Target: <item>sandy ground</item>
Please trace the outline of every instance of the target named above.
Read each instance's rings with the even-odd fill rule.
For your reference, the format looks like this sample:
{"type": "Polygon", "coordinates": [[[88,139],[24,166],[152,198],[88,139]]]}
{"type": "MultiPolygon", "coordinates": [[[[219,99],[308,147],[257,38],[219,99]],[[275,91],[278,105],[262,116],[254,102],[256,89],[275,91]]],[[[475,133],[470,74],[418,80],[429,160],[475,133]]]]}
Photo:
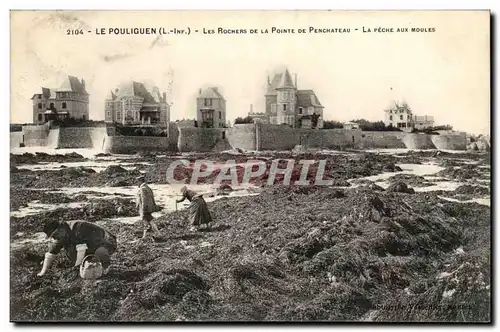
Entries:
{"type": "MultiPolygon", "coordinates": [[[[17,150],[11,157],[11,319],[15,321],[63,320],[173,321],[298,320],[327,321],[490,321],[490,154],[426,151],[322,152],[294,155],[289,152],[264,152],[252,154],[211,154],[114,156],[85,153],[32,155],[17,150]],[[189,231],[185,204],[174,205],[181,186],[168,184],[165,173],[170,163],[181,158],[194,162],[199,159],[212,160],[216,166],[233,159],[239,165],[250,159],[271,163],[273,159],[300,160],[327,160],[325,178],[333,180],[333,186],[282,186],[282,176],[270,187],[268,171],[244,186],[234,186],[223,193],[214,182],[218,171],[189,187],[204,194],[215,221],[209,230],[189,231]],[[104,226],[117,235],[119,243],[110,274],[97,281],[82,280],[62,253],[52,270],[42,278],[36,276],[47,247],[41,230],[45,222],[52,219],[92,221],[104,226]],[[137,241],[142,231],[133,200],[136,189],[134,179],[139,174],[146,175],[160,207],[155,214],[164,238],[158,241],[137,241]]],[[[194,170],[189,166],[176,169],[175,177],[189,177],[194,170]]],[[[314,180],[317,169],[313,166],[306,178],[314,180]]],[[[298,180],[301,169],[294,169],[292,180],[298,180]]],[[[244,167],[238,166],[238,180],[243,177],[244,167]]]]}

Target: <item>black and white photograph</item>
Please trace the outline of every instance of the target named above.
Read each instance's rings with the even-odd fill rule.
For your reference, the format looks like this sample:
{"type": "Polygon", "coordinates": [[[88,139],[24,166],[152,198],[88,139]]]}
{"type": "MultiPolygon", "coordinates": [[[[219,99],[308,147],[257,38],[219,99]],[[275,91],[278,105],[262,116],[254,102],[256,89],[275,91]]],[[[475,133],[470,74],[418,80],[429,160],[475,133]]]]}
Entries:
{"type": "Polygon", "coordinates": [[[119,322],[188,324],[193,322],[394,323],[492,323],[492,247],[490,103],[491,95],[491,12],[487,10],[395,10],[391,11],[289,10],[10,10],[10,163],[9,282],[10,322],[15,323],[119,322]]]}

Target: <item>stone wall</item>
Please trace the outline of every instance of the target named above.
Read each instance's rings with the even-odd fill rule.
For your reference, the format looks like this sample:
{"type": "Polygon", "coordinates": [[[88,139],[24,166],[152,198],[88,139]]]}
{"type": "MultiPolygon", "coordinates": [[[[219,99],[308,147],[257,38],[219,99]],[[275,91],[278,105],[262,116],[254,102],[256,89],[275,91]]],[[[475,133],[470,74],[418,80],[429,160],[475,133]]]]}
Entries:
{"type": "Polygon", "coordinates": [[[286,126],[259,123],[257,124],[239,124],[231,128],[205,128],[185,127],[177,128],[176,124],[171,124],[169,130],[171,137],[128,136],[115,136],[113,127],[62,128],[49,130],[49,124],[34,126],[23,126],[22,133],[11,133],[11,147],[16,147],[24,139],[25,146],[46,146],[54,148],[92,148],[113,153],[134,153],[142,151],[219,152],[233,148],[237,148],[245,150],[291,150],[297,145],[302,145],[307,148],[326,149],[343,149],[347,148],[362,149],[392,149],[396,148],[423,149],[466,150],[467,138],[465,133],[443,132],[438,135],[428,135],[420,133],[390,132],[370,132],[358,130],[336,129],[293,129],[286,126]]]}
{"type": "Polygon", "coordinates": [[[10,149],[20,147],[20,145],[23,141],[23,132],[21,131],[17,132],[10,132],[10,149]]]}
{"type": "Polygon", "coordinates": [[[356,147],[363,149],[371,149],[373,148],[378,149],[386,149],[407,148],[403,140],[406,134],[407,133],[396,131],[391,132],[371,131],[361,131],[361,143],[356,147]]]}
{"type": "Polygon", "coordinates": [[[431,135],[432,142],[437,149],[444,150],[466,150],[467,146],[467,140],[466,133],[462,132],[458,132],[448,133],[441,132],[440,135],[431,135]]]}
{"type": "Polygon", "coordinates": [[[231,146],[228,141],[226,136],[227,130],[226,128],[203,128],[185,127],[178,129],[179,134],[177,147],[179,152],[209,152],[213,151],[218,152],[225,150],[231,149],[231,146]]]}
{"type": "Polygon", "coordinates": [[[107,136],[104,143],[103,151],[107,153],[124,154],[134,154],[138,152],[147,151],[152,151],[167,152],[169,140],[168,137],[137,136],[107,136]]]}
{"type": "MultiPolygon", "coordinates": [[[[111,131],[114,135],[113,131],[114,128],[99,127],[101,128],[91,128],[90,133],[90,135],[92,143],[92,148],[99,150],[104,150],[105,140],[108,138],[108,131],[111,131]]],[[[113,135],[109,135],[109,136],[113,136],[113,135]]]]}
{"type": "Polygon", "coordinates": [[[256,150],[256,126],[253,124],[236,124],[231,128],[227,128],[227,135],[228,141],[231,147],[246,150],[256,150]]]}
{"type": "Polygon", "coordinates": [[[362,140],[361,136],[362,132],[359,130],[333,129],[324,130],[322,129],[293,129],[287,126],[264,124],[257,124],[257,130],[256,134],[259,150],[291,150],[297,145],[302,145],[308,148],[331,149],[356,148],[360,146],[362,140]]]}
{"type": "Polygon", "coordinates": [[[50,125],[51,124],[47,123],[42,125],[27,125],[22,127],[22,132],[24,136],[24,142],[26,147],[35,146],[47,146],[47,140],[49,133],[50,129],[50,125]]]}
{"type": "Polygon", "coordinates": [[[434,149],[435,147],[433,143],[432,144],[431,136],[433,135],[429,135],[422,133],[406,133],[403,138],[403,141],[407,149],[434,149]]]}
{"type": "Polygon", "coordinates": [[[59,140],[57,146],[59,148],[92,148],[93,146],[91,135],[93,128],[81,127],[63,127],[59,129],[59,140]]]}
{"type": "Polygon", "coordinates": [[[169,122],[168,130],[169,132],[169,146],[168,150],[176,152],[177,150],[178,152],[177,141],[178,143],[179,132],[178,125],[174,122],[169,122]]]}
{"type": "Polygon", "coordinates": [[[320,130],[311,130],[303,129],[299,131],[299,140],[298,144],[303,145],[308,148],[331,149],[335,149],[354,148],[358,147],[361,141],[361,130],[332,129],[320,130]]]}

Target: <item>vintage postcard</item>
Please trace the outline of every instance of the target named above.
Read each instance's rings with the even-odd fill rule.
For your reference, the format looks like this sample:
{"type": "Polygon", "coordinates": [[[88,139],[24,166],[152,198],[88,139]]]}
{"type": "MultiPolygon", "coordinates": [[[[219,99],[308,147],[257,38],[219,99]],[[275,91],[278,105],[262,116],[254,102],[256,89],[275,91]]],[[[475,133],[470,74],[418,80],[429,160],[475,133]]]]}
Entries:
{"type": "Polygon", "coordinates": [[[259,322],[478,322],[491,323],[491,281],[490,36],[491,12],[481,11],[31,11],[10,11],[11,46],[10,179],[10,318],[12,322],[259,322]]]}

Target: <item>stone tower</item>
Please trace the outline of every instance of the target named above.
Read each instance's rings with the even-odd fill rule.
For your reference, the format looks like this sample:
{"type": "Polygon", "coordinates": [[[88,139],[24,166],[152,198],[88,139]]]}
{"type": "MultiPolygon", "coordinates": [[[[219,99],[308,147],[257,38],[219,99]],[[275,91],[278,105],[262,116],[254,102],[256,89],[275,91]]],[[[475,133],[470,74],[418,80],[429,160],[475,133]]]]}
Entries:
{"type": "Polygon", "coordinates": [[[288,69],[286,69],[284,74],[281,77],[281,81],[276,89],[277,93],[277,98],[276,102],[277,106],[277,121],[279,125],[285,123],[295,128],[296,126],[295,110],[296,100],[296,94],[297,90],[294,84],[288,69]]]}

